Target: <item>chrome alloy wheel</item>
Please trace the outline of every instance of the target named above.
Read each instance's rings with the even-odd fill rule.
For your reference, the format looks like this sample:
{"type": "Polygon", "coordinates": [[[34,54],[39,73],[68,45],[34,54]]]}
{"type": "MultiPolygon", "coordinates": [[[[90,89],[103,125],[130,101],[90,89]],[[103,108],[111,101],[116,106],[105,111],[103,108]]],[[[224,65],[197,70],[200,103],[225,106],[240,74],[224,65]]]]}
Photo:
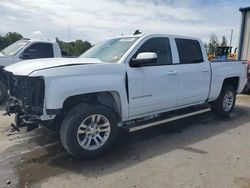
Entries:
{"type": "Polygon", "coordinates": [[[223,99],[223,108],[226,112],[230,111],[233,106],[234,102],[234,95],[232,91],[228,91],[225,95],[223,99]]]}
{"type": "Polygon", "coordinates": [[[100,114],[94,114],[90,116],[89,116],[82,121],[78,129],[77,134],[77,140],[81,147],[87,150],[95,150],[99,148],[106,142],[109,137],[111,129],[111,127],[110,123],[106,117],[100,114]]]}

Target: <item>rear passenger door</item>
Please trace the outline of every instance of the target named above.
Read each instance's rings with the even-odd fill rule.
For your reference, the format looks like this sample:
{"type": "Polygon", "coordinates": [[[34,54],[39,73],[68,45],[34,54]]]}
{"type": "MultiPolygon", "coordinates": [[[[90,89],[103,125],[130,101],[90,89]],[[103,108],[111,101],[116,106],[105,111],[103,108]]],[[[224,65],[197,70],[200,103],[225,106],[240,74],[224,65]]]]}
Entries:
{"type": "Polygon", "coordinates": [[[152,112],[163,111],[173,108],[177,105],[178,91],[178,82],[176,69],[178,65],[173,65],[171,47],[169,38],[165,37],[154,37],[146,40],[133,55],[130,59],[135,58],[139,53],[146,52],[153,52],[157,54],[158,59],[156,64],[149,65],[138,67],[128,67],[127,72],[128,76],[129,113],[129,117],[141,116],[152,112]]]}
{"type": "Polygon", "coordinates": [[[209,63],[203,59],[203,55],[199,41],[193,39],[189,39],[175,38],[177,49],[179,56],[179,63],[178,73],[179,83],[178,94],[179,92],[178,106],[183,106],[196,104],[204,102],[207,99],[209,91],[210,77],[211,72],[209,63]]]}

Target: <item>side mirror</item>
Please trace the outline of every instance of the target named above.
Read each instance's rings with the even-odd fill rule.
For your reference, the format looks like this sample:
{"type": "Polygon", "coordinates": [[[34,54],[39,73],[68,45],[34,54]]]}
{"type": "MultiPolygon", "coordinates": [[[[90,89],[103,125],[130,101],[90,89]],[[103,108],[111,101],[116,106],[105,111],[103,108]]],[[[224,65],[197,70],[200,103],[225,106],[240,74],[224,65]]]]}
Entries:
{"type": "Polygon", "coordinates": [[[153,52],[142,52],[144,53],[139,53],[136,58],[134,58],[129,62],[131,63],[129,63],[131,67],[138,67],[145,66],[153,64],[156,64],[157,62],[157,54],[153,52]]]}
{"type": "Polygon", "coordinates": [[[26,52],[24,52],[18,57],[21,59],[30,59],[30,53],[26,52]]]}
{"type": "Polygon", "coordinates": [[[37,57],[37,52],[39,52],[35,49],[27,49],[29,50],[25,50],[19,57],[22,59],[33,59],[37,57]]]}

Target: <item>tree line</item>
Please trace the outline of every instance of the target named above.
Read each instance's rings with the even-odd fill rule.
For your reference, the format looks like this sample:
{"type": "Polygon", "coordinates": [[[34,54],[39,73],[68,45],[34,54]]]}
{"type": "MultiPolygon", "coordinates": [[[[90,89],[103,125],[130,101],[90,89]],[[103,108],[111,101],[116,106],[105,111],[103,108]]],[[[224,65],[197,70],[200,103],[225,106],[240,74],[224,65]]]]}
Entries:
{"type": "Polygon", "coordinates": [[[20,34],[16,32],[8,32],[8,33],[2,36],[0,34],[0,51],[2,50],[11,44],[24,37],[20,34]]]}
{"type": "Polygon", "coordinates": [[[228,42],[227,44],[227,40],[225,36],[222,36],[222,38],[220,42],[216,34],[214,33],[212,33],[209,38],[209,42],[204,44],[204,46],[206,50],[208,55],[214,55],[218,46],[227,46],[228,42]]]}
{"type": "Polygon", "coordinates": [[[71,42],[65,42],[58,39],[60,38],[56,38],[56,41],[59,45],[62,51],[67,53],[69,55],[74,56],[78,56],[85,52],[86,51],[91,47],[92,47],[91,43],[87,41],[83,41],[79,39],[75,41],[71,42]]]}
{"type": "MultiPolygon", "coordinates": [[[[59,45],[62,51],[67,54],[74,56],[79,56],[91,47],[92,47],[91,43],[87,41],[78,40],[70,42],[65,42],[61,40],[58,38],[56,38],[56,41],[59,45]]],[[[8,32],[7,34],[0,36],[0,51],[2,50],[11,44],[23,38],[24,37],[20,34],[16,32],[8,32]]]]}

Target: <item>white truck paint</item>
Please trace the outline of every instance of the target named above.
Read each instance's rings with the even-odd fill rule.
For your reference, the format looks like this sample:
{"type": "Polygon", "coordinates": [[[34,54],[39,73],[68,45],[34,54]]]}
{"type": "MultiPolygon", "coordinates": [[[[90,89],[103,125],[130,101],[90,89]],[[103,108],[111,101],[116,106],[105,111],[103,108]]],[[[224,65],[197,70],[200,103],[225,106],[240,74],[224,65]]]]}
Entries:
{"type": "MultiPolygon", "coordinates": [[[[52,41],[48,41],[35,39],[22,39],[12,44],[4,49],[0,52],[0,66],[4,67],[21,61],[29,59],[33,59],[33,57],[22,57],[23,53],[34,46],[34,44],[46,44],[51,45],[53,51],[50,53],[52,53],[52,57],[62,57],[60,48],[57,42],[52,41]]],[[[41,52],[36,52],[39,53],[41,52]]],[[[43,57],[46,58],[48,57],[43,57]]]]}
{"type": "Polygon", "coordinates": [[[119,95],[121,103],[122,118],[124,121],[136,117],[141,117],[147,115],[183,107],[204,103],[206,100],[211,101],[215,100],[219,95],[225,78],[236,77],[240,77],[237,92],[240,93],[246,83],[246,66],[242,66],[242,61],[229,62],[216,62],[210,63],[207,59],[202,43],[199,39],[187,37],[199,41],[202,49],[204,62],[197,64],[180,64],[177,50],[173,39],[180,36],[158,35],[146,35],[141,37],[137,40],[117,63],[106,63],[96,59],[83,58],[73,59],[49,59],[31,60],[12,65],[5,68],[6,71],[19,75],[32,77],[43,76],[45,81],[45,109],[62,109],[64,101],[69,97],[82,94],[106,91],[114,91],[119,95]],[[136,68],[129,67],[129,60],[142,43],[154,37],[167,37],[171,39],[171,47],[173,59],[173,65],[166,65],[163,70],[163,66],[156,66],[136,68]],[[125,76],[126,72],[128,76],[129,96],[130,103],[128,104],[126,95],[125,84],[125,76]],[[153,97],[148,97],[133,99],[149,93],[153,97]]]}
{"type": "MultiPolygon", "coordinates": [[[[96,103],[104,104],[112,108],[116,112],[118,120],[118,125],[123,126],[129,120],[134,120],[151,116],[155,117],[160,113],[212,102],[217,100],[225,84],[233,86],[238,94],[242,91],[247,81],[247,65],[244,61],[209,62],[201,40],[196,38],[159,34],[150,34],[116,38],[97,45],[82,55],[82,57],[75,59],[53,59],[31,60],[6,67],[5,71],[15,77],[41,78],[44,82],[44,95],[40,113],[36,113],[30,114],[27,110],[22,111],[29,117],[36,118],[43,121],[54,120],[58,116],[63,114],[67,105],[74,103],[74,99],[80,100],[79,97],[86,103],[91,100],[92,95],[98,96],[95,99],[96,103]],[[148,48],[154,48],[154,44],[158,50],[152,51],[142,51],[148,48]],[[113,100],[114,106],[110,105],[110,97],[104,95],[109,94],[113,100]],[[158,45],[159,41],[165,41],[163,46],[158,45]],[[188,47],[182,46],[179,44],[187,44],[188,47]],[[194,60],[189,62],[189,58],[194,60]]],[[[12,92],[13,96],[22,101],[25,96],[19,96],[12,92]]],[[[33,106],[32,101],[28,105],[33,106]]],[[[69,151],[74,155],[76,153],[69,151]]],[[[79,104],[78,100],[75,104],[79,104]]]]}

